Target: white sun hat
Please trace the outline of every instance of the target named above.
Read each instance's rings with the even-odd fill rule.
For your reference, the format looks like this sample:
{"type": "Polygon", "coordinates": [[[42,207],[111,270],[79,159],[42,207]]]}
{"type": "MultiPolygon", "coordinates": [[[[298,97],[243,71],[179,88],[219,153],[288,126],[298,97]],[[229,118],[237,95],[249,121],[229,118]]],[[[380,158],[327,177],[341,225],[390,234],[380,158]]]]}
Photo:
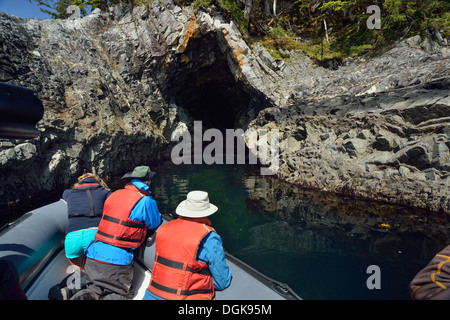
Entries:
{"type": "Polygon", "coordinates": [[[176,213],[180,216],[192,218],[198,218],[210,216],[218,210],[217,206],[213,205],[209,201],[208,193],[204,191],[192,191],[187,194],[187,198],[178,205],[176,209],[176,213]]]}

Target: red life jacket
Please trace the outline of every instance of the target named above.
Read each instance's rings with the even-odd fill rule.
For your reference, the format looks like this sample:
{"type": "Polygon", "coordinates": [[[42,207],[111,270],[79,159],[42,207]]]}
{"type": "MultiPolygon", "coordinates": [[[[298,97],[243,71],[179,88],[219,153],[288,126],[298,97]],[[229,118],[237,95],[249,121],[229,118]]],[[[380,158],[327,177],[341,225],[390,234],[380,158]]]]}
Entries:
{"type": "Polygon", "coordinates": [[[211,300],[214,296],[214,286],[211,274],[207,263],[201,262],[196,260],[199,243],[210,232],[215,230],[210,225],[209,219],[192,219],[180,217],[163,225],[158,229],[155,240],[156,254],[150,282],[148,289],[151,293],[168,300],[211,300]]]}
{"type": "Polygon", "coordinates": [[[104,203],[103,215],[97,230],[95,237],[95,239],[118,247],[127,248],[137,248],[142,244],[145,239],[147,228],[144,222],[139,222],[129,219],[129,215],[136,204],[143,196],[147,195],[147,193],[138,189],[133,184],[127,184],[124,189],[118,190],[111,194],[104,203]]]}

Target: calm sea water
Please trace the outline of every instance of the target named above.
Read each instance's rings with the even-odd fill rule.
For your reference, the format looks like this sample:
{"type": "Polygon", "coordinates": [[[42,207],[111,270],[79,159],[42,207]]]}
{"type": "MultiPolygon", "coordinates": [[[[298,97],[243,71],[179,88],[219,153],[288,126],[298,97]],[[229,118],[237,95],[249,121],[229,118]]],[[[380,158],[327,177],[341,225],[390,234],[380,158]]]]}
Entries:
{"type": "Polygon", "coordinates": [[[409,299],[407,287],[414,275],[440,250],[447,245],[450,235],[447,229],[448,219],[444,216],[433,215],[378,203],[348,199],[329,194],[302,190],[271,177],[260,175],[258,167],[246,165],[173,165],[170,161],[151,168],[159,173],[152,183],[151,189],[162,213],[173,213],[178,203],[185,199],[187,192],[194,190],[203,190],[209,193],[210,201],[220,208],[211,218],[213,226],[222,237],[225,250],[272,278],[288,284],[302,299],[409,299]],[[370,265],[379,266],[381,289],[368,289],[366,282],[371,274],[366,271],[370,265]]]}

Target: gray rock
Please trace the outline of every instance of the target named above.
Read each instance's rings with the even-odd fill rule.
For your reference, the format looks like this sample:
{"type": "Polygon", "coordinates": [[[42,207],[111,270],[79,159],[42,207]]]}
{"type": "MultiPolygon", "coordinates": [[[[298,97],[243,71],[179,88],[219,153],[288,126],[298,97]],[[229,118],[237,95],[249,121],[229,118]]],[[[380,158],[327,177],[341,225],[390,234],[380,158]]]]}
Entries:
{"type": "Polygon", "coordinates": [[[171,0],[153,1],[148,8],[115,6],[104,12],[95,11],[79,21],[23,19],[0,14],[0,81],[26,86],[37,90],[45,108],[44,118],[37,126],[41,133],[39,138],[27,141],[0,142],[0,186],[3,204],[19,199],[23,193],[37,196],[65,188],[82,172],[93,171],[107,178],[119,175],[136,165],[159,160],[162,154],[170,154],[170,136],[189,127],[197,114],[208,114],[202,120],[213,126],[230,114],[234,117],[230,126],[238,125],[245,129],[257,129],[269,125],[280,129],[280,166],[277,176],[300,186],[446,212],[450,212],[448,185],[450,177],[450,100],[449,96],[450,62],[449,50],[437,32],[429,40],[414,36],[376,58],[363,57],[348,59],[333,70],[319,67],[300,51],[288,51],[290,58],[277,61],[259,44],[251,48],[244,40],[235,24],[216,13],[194,12],[193,7],[180,7],[171,0]],[[27,185],[21,179],[23,170],[28,170],[27,185]],[[208,94],[219,97],[210,104],[208,94]]]}
{"type": "Polygon", "coordinates": [[[347,140],[346,142],[344,141],[343,145],[348,153],[352,156],[358,157],[359,156],[363,155],[366,151],[367,147],[367,143],[364,139],[355,138],[353,139],[347,140]]]}
{"type": "Polygon", "coordinates": [[[406,42],[409,46],[414,47],[419,46],[421,41],[421,39],[420,35],[417,35],[407,39],[406,42]]]}
{"type": "Polygon", "coordinates": [[[292,105],[284,108],[274,107],[262,111],[249,127],[262,126],[269,121],[277,123],[283,133],[280,143],[280,158],[287,166],[281,165],[277,175],[288,182],[308,187],[411,206],[425,207],[431,210],[449,212],[449,202],[448,183],[450,158],[449,147],[448,113],[449,107],[447,101],[449,86],[449,80],[445,79],[413,87],[407,87],[391,92],[362,95],[355,97],[341,96],[315,101],[295,100],[292,105]],[[293,161],[290,142],[300,127],[308,128],[307,133],[301,141],[302,147],[296,149],[293,161]],[[424,198],[423,191],[426,187],[427,192],[424,198]],[[446,107],[441,109],[439,103],[446,107]]]}

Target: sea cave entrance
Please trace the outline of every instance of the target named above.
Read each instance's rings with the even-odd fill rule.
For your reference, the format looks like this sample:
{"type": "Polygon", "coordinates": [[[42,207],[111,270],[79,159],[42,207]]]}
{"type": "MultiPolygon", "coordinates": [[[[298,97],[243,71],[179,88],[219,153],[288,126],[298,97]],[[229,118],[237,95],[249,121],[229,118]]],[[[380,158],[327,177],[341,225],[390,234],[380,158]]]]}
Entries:
{"type": "Polygon", "coordinates": [[[248,123],[249,113],[252,103],[252,94],[242,81],[237,81],[230,70],[229,59],[226,54],[221,52],[217,42],[215,34],[207,34],[199,38],[190,39],[186,52],[177,55],[170,68],[163,86],[163,93],[167,100],[173,102],[179,107],[194,121],[202,121],[204,130],[211,128],[220,129],[223,133],[227,129],[245,128],[248,123]]]}
{"type": "Polygon", "coordinates": [[[255,157],[246,146],[242,134],[247,129],[248,125],[257,115],[259,111],[271,105],[266,95],[234,75],[233,70],[237,70],[236,62],[232,59],[228,48],[221,46],[217,33],[206,33],[197,38],[191,38],[184,52],[172,56],[161,84],[161,91],[166,101],[174,104],[188,116],[188,131],[195,137],[194,121],[201,121],[202,137],[207,129],[216,129],[221,132],[221,136],[217,138],[216,133],[202,141],[202,150],[196,149],[196,144],[192,141],[192,148],[179,151],[182,145],[175,141],[168,147],[172,153],[176,149],[176,156],[190,158],[186,163],[193,163],[190,153],[198,155],[203,152],[203,160],[209,155],[214,163],[229,163],[232,156],[239,163],[256,163],[255,157]],[[222,156],[227,158],[221,161],[222,156]],[[235,131],[230,134],[231,129],[235,131]]]}

